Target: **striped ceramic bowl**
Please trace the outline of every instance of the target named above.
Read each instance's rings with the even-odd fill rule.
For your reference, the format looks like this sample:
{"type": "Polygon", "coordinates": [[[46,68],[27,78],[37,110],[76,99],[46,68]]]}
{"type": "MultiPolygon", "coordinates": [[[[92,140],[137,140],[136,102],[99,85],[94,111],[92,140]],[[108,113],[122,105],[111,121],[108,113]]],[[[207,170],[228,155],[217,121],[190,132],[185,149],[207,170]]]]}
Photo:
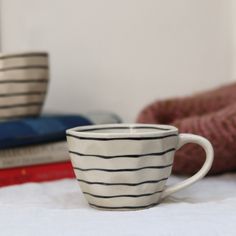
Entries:
{"type": "Polygon", "coordinates": [[[0,54],[0,120],[14,119],[31,116],[36,116],[40,114],[45,98],[47,90],[49,77],[49,69],[48,54],[45,52],[25,52],[27,53],[7,54],[0,54]]]}

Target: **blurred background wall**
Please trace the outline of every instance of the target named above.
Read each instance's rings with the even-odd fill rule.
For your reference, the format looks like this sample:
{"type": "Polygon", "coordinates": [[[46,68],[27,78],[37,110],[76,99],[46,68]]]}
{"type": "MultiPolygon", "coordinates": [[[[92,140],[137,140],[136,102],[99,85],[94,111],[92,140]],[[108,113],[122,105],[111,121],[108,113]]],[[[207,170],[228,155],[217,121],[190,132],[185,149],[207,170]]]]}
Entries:
{"type": "Polygon", "coordinates": [[[3,52],[10,52],[30,50],[48,50],[51,55],[51,82],[45,110],[50,111],[85,112],[97,110],[111,110],[122,116],[125,121],[134,121],[138,111],[145,105],[156,99],[189,94],[232,81],[236,76],[235,64],[236,38],[236,26],[235,7],[236,1],[229,0],[90,0],[1,0],[1,48],[3,52]]]}

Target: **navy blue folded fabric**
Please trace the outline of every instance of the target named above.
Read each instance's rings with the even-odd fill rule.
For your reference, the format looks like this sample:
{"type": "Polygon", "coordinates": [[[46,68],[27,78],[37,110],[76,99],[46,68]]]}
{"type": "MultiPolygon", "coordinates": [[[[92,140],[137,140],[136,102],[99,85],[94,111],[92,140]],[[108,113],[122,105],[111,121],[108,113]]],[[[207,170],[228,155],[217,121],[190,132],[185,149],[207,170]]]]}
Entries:
{"type": "Polygon", "coordinates": [[[54,115],[50,116],[43,116],[36,118],[26,118],[21,120],[9,121],[0,123],[0,150],[5,148],[21,146],[33,144],[37,144],[47,142],[51,142],[65,139],[65,130],[76,126],[91,125],[92,123],[90,120],[83,116],[79,115],[54,115]]]}

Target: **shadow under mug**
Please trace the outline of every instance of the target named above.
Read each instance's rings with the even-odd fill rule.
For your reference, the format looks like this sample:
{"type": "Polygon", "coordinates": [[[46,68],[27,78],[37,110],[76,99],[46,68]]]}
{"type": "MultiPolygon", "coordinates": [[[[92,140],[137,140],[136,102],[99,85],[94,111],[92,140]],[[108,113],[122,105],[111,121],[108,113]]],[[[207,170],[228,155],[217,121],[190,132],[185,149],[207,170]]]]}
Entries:
{"type": "Polygon", "coordinates": [[[209,170],[212,164],[214,155],[212,146],[208,140],[200,136],[191,134],[179,134],[176,127],[165,125],[129,124],[114,124],[110,125],[97,125],[78,127],[67,130],[67,140],[72,163],[76,177],[79,182],[82,191],[90,206],[101,209],[108,210],[134,210],[148,208],[156,205],[164,198],[171,194],[191,185],[205,176],[209,170]],[[200,170],[193,176],[177,184],[170,186],[166,186],[166,182],[171,173],[175,151],[187,143],[196,143],[203,147],[206,153],[206,161],[200,170]]]}

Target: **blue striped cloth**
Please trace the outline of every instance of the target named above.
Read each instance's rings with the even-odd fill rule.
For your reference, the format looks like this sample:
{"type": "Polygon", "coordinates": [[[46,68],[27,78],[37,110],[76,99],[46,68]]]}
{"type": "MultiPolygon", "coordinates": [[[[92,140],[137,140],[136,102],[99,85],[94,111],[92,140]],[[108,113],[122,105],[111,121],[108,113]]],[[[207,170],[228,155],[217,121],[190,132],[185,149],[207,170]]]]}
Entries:
{"type": "Polygon", "coordinates": [[[65,139],[65,130],[76,126],[91,125],[92,123],[90,120],[83,116],[79,115],[53,115],[51,116],[43,116],[36,118],[27,118],[19,120],[2,122],[0,124],[0,149],[8,148],[11,147],[15,147],[33,144],[38,144],[40,143],[57,141],[65,139]]]}

